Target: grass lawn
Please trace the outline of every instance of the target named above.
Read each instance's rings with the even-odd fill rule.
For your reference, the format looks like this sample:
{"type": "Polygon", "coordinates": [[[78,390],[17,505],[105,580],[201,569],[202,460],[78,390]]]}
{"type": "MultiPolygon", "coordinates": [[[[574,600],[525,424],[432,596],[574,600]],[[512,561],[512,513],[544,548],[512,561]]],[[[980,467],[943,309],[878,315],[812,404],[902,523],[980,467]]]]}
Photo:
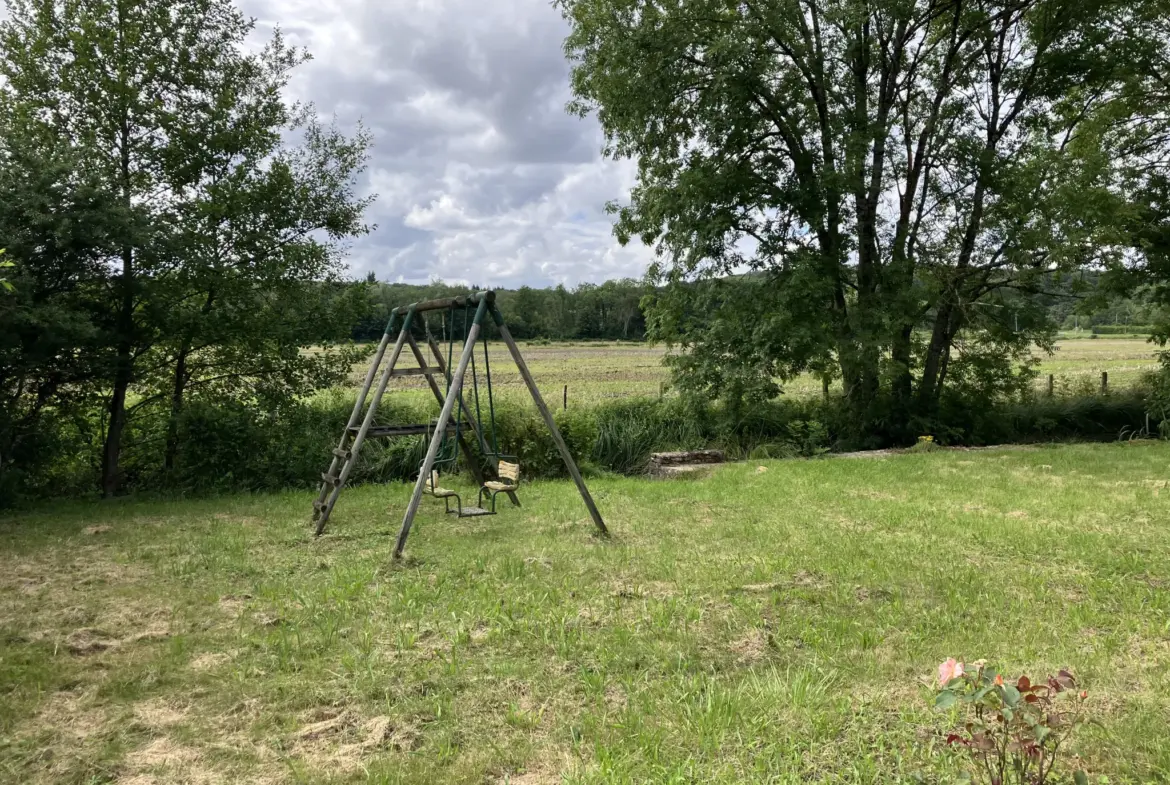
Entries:
{"type": "Polygon", "coordinates": [[[522,488],[523,506],[490,519],[445,520],[428,499],[401,566],[388,559],[409,488],[404,485],[350,489],[342,495],[328,536],[314,543],[306,534],[311,492],[171,502],[130,501],[52,506],[0,520],[0,781],[18,783],[408,782],[412,783],[833,782],[945,781],[960,769],[939,738],[954,718],[931,709],[931,677],[944,657],[990,658],[1011,673],[1042,675],[1067,665],[1078,675],[1103,723],[1082,730],[1072,745],[1092,775],[1117,783],[1170,779],[1170,444],[1117,444],[730,465],[707,478],[671,481],[596,479],[590,482],[615,537],[597,539],[571,482],[536,483],[522,488]]]}

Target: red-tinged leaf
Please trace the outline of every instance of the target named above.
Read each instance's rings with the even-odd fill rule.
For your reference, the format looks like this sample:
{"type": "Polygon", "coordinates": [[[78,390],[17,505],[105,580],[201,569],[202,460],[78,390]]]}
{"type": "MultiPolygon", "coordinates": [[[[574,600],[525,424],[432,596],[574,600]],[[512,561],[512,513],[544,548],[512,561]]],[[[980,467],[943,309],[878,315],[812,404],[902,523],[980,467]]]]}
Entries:
{"type": "Polygon", "coordinates": [[[1025,674],[1019,677],[1016,687],[1021,693],[1029,691],[1032,686],[1030,680],[1025,674]]]}
{"type": "Polygon", "coordinates": [[[952,745],[957,743],[965,746],[969,746],[968,741],[959,735],[953,733],[947,736],[946,741],[947,745],[952,745]]]}
{"type": "Polygon", "coordinates": [[[1029,692],[1024,699],[1027,703],[1032,704],[1038,703],[1041,699],[1033,693],[1029,692]]]}

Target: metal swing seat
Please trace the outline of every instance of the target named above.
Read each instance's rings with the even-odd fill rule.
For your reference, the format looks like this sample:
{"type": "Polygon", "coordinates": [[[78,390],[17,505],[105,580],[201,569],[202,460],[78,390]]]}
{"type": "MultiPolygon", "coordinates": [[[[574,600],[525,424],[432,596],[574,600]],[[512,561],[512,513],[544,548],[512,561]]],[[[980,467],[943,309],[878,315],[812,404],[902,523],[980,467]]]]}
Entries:
{"type": "MultiPolygon", "coordinates": [[[[514,456],[501,454],[498,447],[490,364],[488,339],[485,333],[482,339],[490,433],[490,449],[484,435],[485,429],[481,406],[480,389],[474,351],[472,351],[470,364],[476,424],[469,429],[475,434],[481,456],[495,460],[497,480],[485,480],[479,488],[476,507],[464,506],[460,493],[440,485],[440,466],[456,467],[459,454],[458,444],[466,424],[460,416],[461,407],[456,407],[454,419],[444,431],[439,451],[432,465],[432,469],[423,486],[423,493],[444,501],[445,512],[461,518],[496,515],[496,497],[501,493],[507,494],[515,506],[521,506],[514,493],[519,489],[520,467],[514,456]],[[450,508],[450,499],[455,499],[456,507],[450,508]]],[[[456,337],[455,320],[457,309],[453,304],[444,320],[444,331],[448,333],[448,356],[446,368],[450,369],[456,337]]],[[[463,308],[463,334],[467,333],[469,322],[469,306],[463,308]]],[[[447,395],[451,395],[453,376],[447,371],[447,395]]]]}

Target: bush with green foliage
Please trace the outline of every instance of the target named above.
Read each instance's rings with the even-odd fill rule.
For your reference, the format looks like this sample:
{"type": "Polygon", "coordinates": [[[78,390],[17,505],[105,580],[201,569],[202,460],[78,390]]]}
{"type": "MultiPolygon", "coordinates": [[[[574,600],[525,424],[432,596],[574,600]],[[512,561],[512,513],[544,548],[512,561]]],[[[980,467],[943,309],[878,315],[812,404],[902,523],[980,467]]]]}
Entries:
{"type": "MultiPolygon", "coordinates": [[[[1088,721],[1085,705],[1087,692],[1077,692],[1075,678],[1066,669],[1042,682],[1034,683],[1026,675],[1010,681],[980,660],[968,667],[951,657],[939,666],[939,690],[935,700],[936,707],[943,709],[959,708],[961,727],[947,736],[947,743],[965,751],[974,765],[970,773],[974,781],[991,785],[1043,785],[1058,781],[1054,775],[1059,753],[1069,751],[1063,745],[1078,726],[1088,721]]],[[[1076,770],[1073,780],[1079,785],[1088,781],[1084,771],[1076,770]]]]}
{"type": "MultiPolygon", "coordinates": [[[[125,465],[127,489],[134,492],[204,493],[314,487],[353,407],[353,393],[336,390],[272,407],[241,401],[192,401],[180,417],[174,465],[165,469],[166,420],[137,419],[128,436],[125,465]]],[[[712,447],[723,450],[731,460],[819,456],[829,451],[910,446],[918,436],[903,440],[878,431],[859,438],[842,399],[782,399],[739,408],[672,397],[629,399],[554,413],[569,448],[586,472],[603,471],[634,474],[644,471],[652,452],[712,447]]],[[[931,433],[938,445],[974,445],[1071,440],[1107,441],[1144,428],[1149,399],[1137,395],[1033,397],[1021,402],[979,406],[952,399],[937,421],[926,422],[918,434],[931,433]]],[[[21,471],[6,473],[0,499],[10,505],[18,500],[80,495],[93,488],[100,464],[100,409],[96,407],[85,416],[55,417],[26,448],[33,453],[21,471]]],[[[562,477],[566,472],[552,437],[534,408],[506,399],[496,405],[495,436],[500,452],[521,462],[525,478],[562,477]]],[[[350,479],[355,483],[404,481],[416,477],[427,446],[423,437],[368,441],[350,479]]],[[[379,410],[379,422],[390,424],[425,422],[437,415],[434,403],[387,400],[379,410]]],[[[1170,408],[1170,394],[1157,399],[1170,408]]],[[[491,429],[484,435],[490,450],[491,429]]]]}

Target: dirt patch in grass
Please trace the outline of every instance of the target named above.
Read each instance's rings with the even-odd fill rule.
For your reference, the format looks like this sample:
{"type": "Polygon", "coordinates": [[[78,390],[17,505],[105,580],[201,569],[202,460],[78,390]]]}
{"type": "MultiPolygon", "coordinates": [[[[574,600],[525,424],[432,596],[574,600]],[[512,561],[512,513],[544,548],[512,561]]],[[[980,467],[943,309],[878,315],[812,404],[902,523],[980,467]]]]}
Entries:
{"type": "Polygon", "coordinates": [[[193,785],[218,785],[227,781],[222,775],[205,765],[200,751],[192,747],[183,745],[165,736],[155,739],[143,747],[130,752],[125,759],[126,775],[117,781],[121,784],[146,785],[150,783],[168,783],[181,782],[193,785]]]}
{"type": "Polygon", "coordinates": [[[766,658],[771,647],[769,636],[764,630],[754,629],[746,635],[730,644],[729,649],[735,655],[737,663],[742,666],[750,666],[766,658]]]}
{"type": "Polygon", "coordinates": [[[489,780],[492,785],[556,785],[563,782],[564,776],[573,766],[573,759],[568,752],[563,750],[557,751],[547,750],[531,761],[526,763],[520,771],[507,772],[489,780]]]}
{"type": "Polygon", "coordinates": [[[93,705],[97,687],[92,687],[87,689],[63,691],[52,693],[38,710],[28,725],[29,730],[50,730],[58,735],[69,737],[75,740],[83,740],[99,733],[108,719],[104,710],[93,705]]]}
{"type": "Polygon", "coordinates": [[[252,599],[251,595],[245,594],[241,595],[225,595],[219,599],[217,605],[220,611],[226,615],[237,618],[243,614],[247,608],[248,602],[252,599]]]}
{"type": "Polygon", "coordinates": [[[211,670],[232,660],[232,655],[220,652],[208,652],[195,656],[188,665],[194,670],[201,671],[211,670]]]}
{"type": "Polygon", "coordinates": [[[296,732],[291,746],[292,754],[316,768],[346,772],[357,770],[368,757],[385,752],[410,752],[421,746],[422,738],[417,728],[412,724],[386,716],[363,718],[356,710],[325,707],[306,714],[311,721],[296,732]]]}
{"type": "Polygon", "coordinates": [[[159,730],[183,723],[187,719],[188,711],[186,707],[173,705],[162,699],[153,699],[139,703],[134,706],[134,717],[137,722],[147,728],[154,730],[159,730]]]}

